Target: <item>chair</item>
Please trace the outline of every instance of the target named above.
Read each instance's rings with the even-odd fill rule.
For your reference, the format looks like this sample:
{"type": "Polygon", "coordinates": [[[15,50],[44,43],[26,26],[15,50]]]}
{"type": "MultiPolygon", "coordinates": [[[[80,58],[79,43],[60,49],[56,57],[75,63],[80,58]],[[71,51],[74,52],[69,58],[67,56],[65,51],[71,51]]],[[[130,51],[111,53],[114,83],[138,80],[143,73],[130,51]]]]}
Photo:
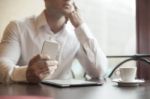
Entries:
{"type": "Polygon", "coordinates": [[[115,67],[108,76],[110,79],[111,77],[117,68],[118,68],[125,63],[131,61],[132,60],[146,62],[144,63],[150,64],[150,60],[146,58],[150,58],[150,55],[146,54],[138,54],[134,55],[129,55],[115,56],[107,56],[107,58],[129,58],[121,62],[117,65],[115,67]]]}

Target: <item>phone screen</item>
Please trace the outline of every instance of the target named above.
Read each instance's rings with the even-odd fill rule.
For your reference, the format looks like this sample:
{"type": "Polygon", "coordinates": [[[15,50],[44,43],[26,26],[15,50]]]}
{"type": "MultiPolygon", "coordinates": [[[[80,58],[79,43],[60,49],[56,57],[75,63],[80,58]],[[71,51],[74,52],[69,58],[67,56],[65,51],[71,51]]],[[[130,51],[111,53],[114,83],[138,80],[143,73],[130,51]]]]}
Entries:
{"type": "Polygon", "coordinates": [[[49,55],[51,58],[52,59],[56,59],[56,57],[58,53],[58,43],[57,42],[45,41],[43,44],[43,45],[42,49],[41,54],[49,55]]]}

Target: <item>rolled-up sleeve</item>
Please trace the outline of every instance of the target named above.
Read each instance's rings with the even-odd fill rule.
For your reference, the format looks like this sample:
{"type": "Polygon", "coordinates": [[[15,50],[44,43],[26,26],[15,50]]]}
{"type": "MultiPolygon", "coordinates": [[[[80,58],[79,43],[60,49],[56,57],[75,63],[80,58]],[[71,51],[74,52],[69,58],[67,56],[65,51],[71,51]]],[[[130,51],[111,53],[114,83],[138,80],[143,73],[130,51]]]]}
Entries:
{"type": "Polygon", "coordinates": [[[107,59],[104,53],[99,46],[97,41],[93,35],[92,36],[91,32],[85,23],[84,23],[79,26],[79,27],[75,29],[76,35],[80,43],[80,45],[81,45],[79,50],[77,54],[77,58],[82,65],[85,70],[85,71],[90,77],[94,78],[103,79],[105,75],[107,67],[108,64],[107,59]]]}
{"type": "Polygon", "coordinates": [[[14,81],[22,81],[26,79],[24,76],[25,76],[25,74],[26,68],[18,67],[17,64],[20,57],[21,52],[20,51],[19,36],[18,32],[19,34],[19,29],[16,22],[10,22],[6,28],[4,32],[3,37],[0,43],[0,82],[7,83],[14,81]],[[21,79],[16,79],[16,78],[20,78],[21,79]],[[18,71],[19,69],[20,71],[18,71]],[[19,72],[19,74],[17,73],[19,72]],[[20,77],[21,76],[23,77],[20,77]]]}

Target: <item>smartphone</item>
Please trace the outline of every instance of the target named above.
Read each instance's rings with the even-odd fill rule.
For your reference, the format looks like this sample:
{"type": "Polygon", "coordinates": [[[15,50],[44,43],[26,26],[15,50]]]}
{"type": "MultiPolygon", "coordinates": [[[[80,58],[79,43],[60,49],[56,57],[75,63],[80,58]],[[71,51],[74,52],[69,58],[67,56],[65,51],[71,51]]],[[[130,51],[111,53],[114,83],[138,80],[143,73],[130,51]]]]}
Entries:
{"type": "Polygon", "coordinates": [[[42,48],[41,54],[48,55],[52,58],[50,59],[56,59],[56,57],[58,53],[58,47],[59,47],[57,42],[48,41],[44,41],[42,48]]]}

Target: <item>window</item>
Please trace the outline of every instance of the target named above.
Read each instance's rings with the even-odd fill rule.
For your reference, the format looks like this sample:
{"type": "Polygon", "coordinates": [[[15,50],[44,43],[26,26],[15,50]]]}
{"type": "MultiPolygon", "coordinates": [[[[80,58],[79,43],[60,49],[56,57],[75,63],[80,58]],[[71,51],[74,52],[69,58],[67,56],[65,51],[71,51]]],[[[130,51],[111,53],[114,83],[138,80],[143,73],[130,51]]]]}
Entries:
{"type": "MultiPolygon", "coordinates": [[[[83,16],[88,25],[91,29],[98,41],[100,46],[106,54],[107,55],[134,55],[136,52],[136,1],[134,0],[77,0],[77,4],[81,10],[83,16]]],[[[111,71],[113,67],[123,60],[125,59],[123,58],[119,59],[119,58],[114,58],[109,59],[109,65],[110,67],[108,71],[111,71]]],[[[133,61],[123,64],[126,66],[135,66],[135,62],[133,61]]]]}
{"type": "Polygon", "coordinates": [[[101,47],[107,55],[118,55],[135,54],[136,52],[136,29],[135,6],[135,0],[76,0],[79,2],[77,2],[86,21],[89,26],[90,27],[97,38],[99,43],[101,47]]]}

